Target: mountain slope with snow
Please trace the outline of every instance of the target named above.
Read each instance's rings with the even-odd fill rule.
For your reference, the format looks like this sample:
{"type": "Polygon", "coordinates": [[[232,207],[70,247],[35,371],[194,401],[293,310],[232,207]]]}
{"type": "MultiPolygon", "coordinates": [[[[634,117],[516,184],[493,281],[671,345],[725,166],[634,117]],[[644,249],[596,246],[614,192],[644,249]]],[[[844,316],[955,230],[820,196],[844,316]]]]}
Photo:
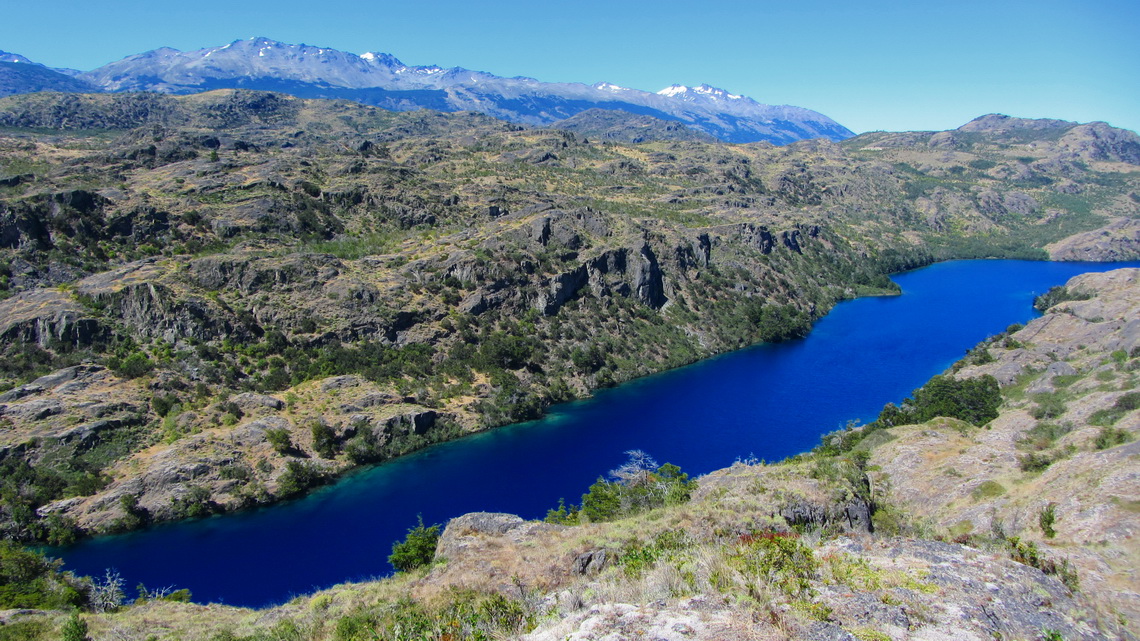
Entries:
{"type": "Polygon", "coordinates": [[[242,88],[278,91],[306,98],[342,98],[395,110],[427,108],[443,111],[475,111],[530,126],[546,126],[590,109],[615,110],[674,121],[728,142],[765,141],[780,144],[818,137],[840,140],[853,136],[851,131],[822,114],[800,107],[764,105],[754,100],[704,85],[693,88],[677,85],[656,93],[609,84],[550,83],[524,77],[506,78],[470,69],[407,65],[390,54],[371,52],[359,55],[330,48],[287,44],[264,38],[255,38],[188,52],[163,48],[127,57],[81,75],[82,79],[107,91],[151,91],[181,95],[222,88],[242,88]]]}

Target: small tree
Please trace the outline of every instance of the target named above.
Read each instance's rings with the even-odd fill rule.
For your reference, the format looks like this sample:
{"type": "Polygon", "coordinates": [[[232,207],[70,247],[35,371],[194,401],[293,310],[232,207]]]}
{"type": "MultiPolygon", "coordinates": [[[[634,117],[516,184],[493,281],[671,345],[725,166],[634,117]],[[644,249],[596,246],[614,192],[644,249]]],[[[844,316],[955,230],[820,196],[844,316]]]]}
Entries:
{"type": "Polygon", "coordinates": [[[111,612],[118,609],[123,603],[125,596],[123,588],[124,581],[118,572],[107,569],[103,581],[95,580],[92,584],[89,599],[91,609],[99,613],[111,612]]]}
{"type": "Polygon", "coordinates": [[[600,522],[615,519],[621,514],[622,503],[620,493],[620,487],[617,483],[609,482],[599,477],[596,481],[582,497],[581,513],[591,522],[600,522]]]}
{"type": "Polygon", "coordinates": [[[61,628],[60,637],[63,641],[92,641],[88,634],[88,624],[74,611],[61,628]]]}
{"type": "Polygon", "coordinates": [[[1057,535],[1054,527],[1056,519],[1056,503],[1051,502],[1039,512],[1039,524],[1043,533],[1046,538],[1053,538],[1057,535]]]}
{"type": "Polygon", "coordinates": [[[287,454],[293,450],[293,445],[288,430],[283,428],[270,428],[265,431],[266,438],[276,452],[280,454],[287,454]]]}
{"type": "Polygon", "coordinates": [[[404,540],[393,543],[392,552],[387,561],[398,571],[405,572],[430,564],[434,559],[436,546],[440,535],[440,526],[436,524],[425,528],[420,514],[417,525],[409,530],[404,540]]]}
{"type": "Polygon", "coordinates": [[[336,454],[337,444],[337,438],[334,430],[321,421],[318,420],[311,423],[311,432],[314,450],[322,457],[328,459],[334,458],[336,454]]]}

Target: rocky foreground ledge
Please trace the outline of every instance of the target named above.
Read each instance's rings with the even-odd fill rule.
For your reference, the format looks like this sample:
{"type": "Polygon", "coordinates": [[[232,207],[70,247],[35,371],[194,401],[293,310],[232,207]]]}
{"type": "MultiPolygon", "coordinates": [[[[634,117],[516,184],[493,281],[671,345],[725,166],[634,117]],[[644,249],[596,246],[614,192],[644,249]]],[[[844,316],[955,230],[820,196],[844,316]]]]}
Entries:
{"type": "MultiPolygon", "coordinates": [[[[936,418],[923,424],[867,430],[858,447],[835,455],[821,449],[778,464],[739,463],[701,478],[689,501],[609,522],[568,525],[526,521],[514,515],[475,513],[453,519],[441,533],[432,565],[375,582],[346,584],[264,610],[155,601],[87,618],[94,639],[379,639],[414,638],[635,639],[991,640],[996,639],[1135,639],[1140,613],[1140,441],[1140,406],[1134,404],[1140,367],[1140,269],[1079,276],[1049,295],[1046,315],[978,345],[950,374],[959,378],[992,375],[1002,384],[999,417],[980,427],[956,419],[936,418]]],[[[60,613],[24,612],[4,615],[13,626],[40,620],[46,631],[63,622],[60,613]]]]}

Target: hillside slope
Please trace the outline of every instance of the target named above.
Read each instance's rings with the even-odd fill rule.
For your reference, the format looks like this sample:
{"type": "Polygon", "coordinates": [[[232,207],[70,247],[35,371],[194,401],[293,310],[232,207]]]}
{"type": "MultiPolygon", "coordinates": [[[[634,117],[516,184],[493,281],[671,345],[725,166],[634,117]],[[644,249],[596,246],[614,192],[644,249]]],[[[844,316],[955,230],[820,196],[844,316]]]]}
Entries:
{"type": "MultiPolygon", "coordinates": [[[[742,462],[699,479],[690,500],[680,495],[647,512],[630,507],[610,518],[580,523],[554,512],[549,520],[572,524],[526,522],[512,515],[476,513],[453,519],[439,538],[432,565],[377,582],[347,584],[261,611],[150,600],[113,613],[87,616],[93,638],[278,639],[518,638],[523,639],[892,639],[1136,639],[1138,558],[1134,532],[1140,526],[1137,439],[1140,428],[1140,402],[1131,401],[1140,382],[1140,269],[1081,275],[1044,298],[1045,316],[986,341],[947,373],[961,382],[992,376],[1001,381],[996,417],[978,425],[954,417],[937,417],[919,425],[888,425],[889,410],[874,424],[829,435],[817,450],[777,464],[742,462]]],[[[676,487],[677,477],[662,466],[656,475],[630,476],[624,471],[626,497],[644,496],[660,483],[676,487]]],[[[59,614],[28,612],[9,617],[10,624],[43,638],[63,620],[59,614]]],[[[918,392],[900,411],[916,411],[925,397],[918,392]]]]}
{"type": "Polygon", "coordinates": [[[6,538],[63,542],[78,534],[127,530],[158,521],[244,508],[299,494],[351,468],[397,456],[444,438],[536,416],[549,404],[586,395],[592,390],[754,343],[800,336],[838,300],[896,290],[886,274],[941,259],[995,256],[1043,257],[1050,243],[1072,241],[1090,258],[1137,256],[1134,220],[1140,213],[1136,135],[1097,124],[993,127],[989,116],[958,132],[869,134],[838,145],[819,140],[782,147],[676,141],[635,145],[588,142],[566,131],[527,130],[477,114],[393,113],[343,101],[304,100],[262,92],[223,91],[179,97],[144,94],[41,94],[0,99],[0,350],[0,466],[22,485],[1,497],[6,538]],[[1103,255],[1079,235],[1113,226],[1126,238],[1103,255]]]}

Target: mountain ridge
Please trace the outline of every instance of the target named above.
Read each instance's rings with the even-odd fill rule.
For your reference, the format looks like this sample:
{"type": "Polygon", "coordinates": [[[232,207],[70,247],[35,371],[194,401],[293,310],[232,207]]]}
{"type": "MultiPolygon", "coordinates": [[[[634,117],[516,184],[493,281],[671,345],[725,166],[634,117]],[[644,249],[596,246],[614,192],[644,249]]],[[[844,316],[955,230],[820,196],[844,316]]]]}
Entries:
{"type": "Polygon", "coordinates": [[[471,69],[407,65],[391,54],[374,52],[358,55],[331,48],[287,44],[261,37],[185,52],[165,47],[133,55],[78,75],[82,81],[108,92],[145,91],[180,94],[227,88],[240,88],[279,91],[304,98],[343,98],[398,111],[421,108],[445,111],[476,111],[521,124],[544,127],[592,108],[616,110],[676,121],[727,142],[772,142],[779,145],[818,136],[840,141],[855,134],[821,113],[788,105],[768,105],[706,85],[664,93],[625,88],[607,83],[586,84],[545,82],[522,76],[507,78],[471,69]]]}

